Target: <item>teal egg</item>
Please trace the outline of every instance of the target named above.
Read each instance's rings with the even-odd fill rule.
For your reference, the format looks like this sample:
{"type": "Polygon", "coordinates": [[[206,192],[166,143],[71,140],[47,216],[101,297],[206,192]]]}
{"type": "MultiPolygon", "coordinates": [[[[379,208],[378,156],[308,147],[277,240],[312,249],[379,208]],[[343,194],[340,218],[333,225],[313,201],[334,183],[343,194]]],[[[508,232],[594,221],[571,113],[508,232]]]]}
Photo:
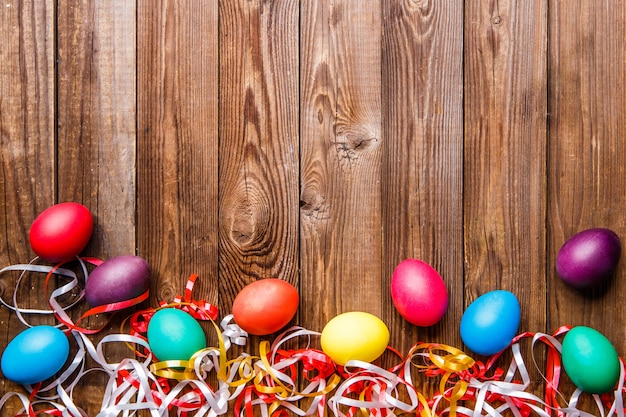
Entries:
{"type": "Polygon", "coordinates": [[[602,394],[613,390],[619,378],[620,368],[619,357],[612,343],[602,334],[594,329],[584,326],[577,326],[567,332],[562,343],[562,361],[564,370],[574,384],[583,391],[592,394],[602,394]]]}
{"type": "Polygon", "coordinates": [[[18,334],[6,347],[2,355],[1,364],[2,373],[7,379],[20,384],[34,384],[45,380],[56,374],[63,366],[68,359],[70,347],[67,336],[58,328],[46,325],[39,325],[27,329],[18,334]]]}
{"type": "Polygon", "coordinates": [[[147,337],[150,348],[155,356],[159,361],[178,360],[188,361],[194,353],[206,347],[206,338],[203,330],[198,321],[189,314],[179,309],[173,308],[166,308],[158,311],[153,315],[148,324],[147,337]]]}

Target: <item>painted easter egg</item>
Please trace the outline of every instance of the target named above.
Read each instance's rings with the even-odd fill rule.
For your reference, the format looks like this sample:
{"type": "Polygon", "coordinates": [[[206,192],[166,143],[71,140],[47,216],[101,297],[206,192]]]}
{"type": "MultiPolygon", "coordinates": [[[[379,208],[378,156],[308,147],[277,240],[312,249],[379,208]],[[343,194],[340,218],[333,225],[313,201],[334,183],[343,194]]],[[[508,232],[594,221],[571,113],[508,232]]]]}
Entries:
{"type": "Polygon", "coordinates": [[[105,261],[93,270],[89,275],[85,285],[85,297],[87,302],[93,307],[129,300],[139,296],[149,289],[150,285],[150,267],[146,260],[138,256],[130,255],[121,255],[109,259],[105,261]]]}
{"type": "Polygon", "coordinates": [[[29,234],[30,245],[35,253],[45,261],[53,263],[65,262],[74,258],[85,248],[91,237],[93,229],[93,218],[88,208],[83,205],[72,202],[66,202],[51,206],[38,215],[32,224],[29,234]]]}
{"type": "Polygon", "coordinates": [[[390,337],[390,333],[384,322],[372,314],[354,311],[341,314],[336,316],[327,323],[322,332],[320,341],[322,349],[336,364],[343,366],[350,360],[357,360],[367,362],[371,362],[378,358],[386,350],[390,337]]]}
{"type": "Polygon", "coordinates": [[[415,259],[406,259],[398,264],[394,271],[391,282],[391,296],[395,307],[401,316],[409,322],[418,326],[431,326],[440,321],[446,312],[448,305],[448,293],[444,282],[438,272],[425,262],[415,259]]]}
{"type": "Polygon", "coordinates": [[[602,394],[613,390],[619,378],[620,372],[620,364],[618,355],[612,343],[602,334],[596,330],[585,326],[576,326],[567,332],[562,343],[562,361],[565,372],[576,386],[585,392],[593,394],[602,394]]]}
{"type": "Polygon", "coordinates": [[[237,295],[233,303],[232,310],[234,321],[245,331],[254,335],[266,335],[276,332],[288,324],[294,316],[297,310],[299,302],[299,294],[295,287],[286,281],[276,278],[266,278],[255,281],[244,287],[237,295]]]}
{"type": "Polygon", "coordinates": [[[173,308],[164,308],[156,312],[151,318],[148,323],[147,336],[149,346],[154,355],[159,361],[176,360],[187,361],[198,351],[206,347],[206,338],[203,330],[198,321],[189,314],[179,309],[173,308]]]}
{"type": "Polygon", "coordinates": [[[610,278],[616,269],[621,253],[621,243],[617,234],[610,229],[602,228],[593,228],[579,232],[568,239],[559,250],[556,260],[556,268],[558,276],[566,283],[577,288],[588,288],[596,285],[610,278]]]}
{"type": "Polygon", "coordinates": [[[494,290],[480,296],[469,305],[462,316],[460,326],[461,337],[466,346],[475,353],[483,355],[492,355],[506,348],[516,335],[520,321],[520,306],[517,298],[513,293],[503,290],[494,290]]]}
{"type": "Polygon", "coordinates": [[[57,328],[45,325],[39,325],[27,329],[18,334],[6,347],[3,353],[1,361],[1,367],[4,377],[19,384],[29,385],[44,381],[59,372],[68,358],[70,346],[67,336],[57,328]]]}

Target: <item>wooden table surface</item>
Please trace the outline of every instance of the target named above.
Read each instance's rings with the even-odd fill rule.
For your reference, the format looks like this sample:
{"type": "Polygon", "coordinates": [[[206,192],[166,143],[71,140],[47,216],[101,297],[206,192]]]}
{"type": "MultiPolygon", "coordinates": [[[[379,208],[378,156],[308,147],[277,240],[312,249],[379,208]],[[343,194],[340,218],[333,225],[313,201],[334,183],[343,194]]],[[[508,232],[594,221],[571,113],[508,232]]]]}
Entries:
{"type": "MultiPolygon", "coordinates": [[[[83,255],[107,259],[115,255],[138,254],[153,267],[149,307],[182,293],[190,274],[199,274],[193,296],[219,306],[221,316],[228,314],[235,296],[246,284],[269,276],[287,280],[300,290],[300,307],[293,323],[318,332],[338,313],[356,310],[378,315],[391,330],[390,344],[404,354],[418,341],[442,343],[464,349],[458,326],[465,308],[481,294],[498,288],[514,292],[521,305],[520,331],[552,333],[562,325],[588,325],[608,336],[620,355],[626,353],[625,264],[621,262],[613,279],[592,291],[576,291],[556,276],[555,257],[565,239],[589,227],[607,227],[626,239],[626,2],[539,0],[520,1],[338,0],[333,1],[257,0],[140,1],[4,0],[0,8],[0,267],[28,262],[35,256],[27,241],[31,223],[42,210],[60,201],[82,202],[94,213],[94,234],[83,255]],[[449,291],[449,307],[442,322],[422,329],[403,320],[392,304],[389,287],[394,267],[405,258],[419,258],[439,271],[449,291]]],[[[77,404],[95,416],[107,379],[96,374],[83,379],[77,404]]],[[[42,275],[34,274],[17,292],[22,306],[47,306],[42,275]]],[[[0,350],[26,326],[4,307],[0,311],[0,350]]],[[[3,299],[11,300],[18,274],[5,271],[0,278],[3,299]]],[[[27,391],[3,378],[0,393],[27,391]]],[[[122,313],[95,339],[119,330],[122,313]]],[[[419,390],[435,391],[438,384],[426,378],[419,390]]],[[[111,348],[108,355],[128,354],[127,347],[111,348]]],[[[50,317],[34,316],[29,323],[51,323],[50,317]]],[[[249,350],[255,352],[261,338],[251,338],[249,350]]]]}

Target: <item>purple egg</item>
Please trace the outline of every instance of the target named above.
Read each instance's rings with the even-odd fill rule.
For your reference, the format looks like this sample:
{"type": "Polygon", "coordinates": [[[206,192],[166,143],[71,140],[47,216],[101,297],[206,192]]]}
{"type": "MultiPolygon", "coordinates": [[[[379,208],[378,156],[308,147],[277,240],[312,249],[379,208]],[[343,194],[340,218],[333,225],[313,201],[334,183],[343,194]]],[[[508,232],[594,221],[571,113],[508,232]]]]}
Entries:
{"type": "Polygon", "coordinates": [[[569,238],[563,245],[559,251],[556,260],[556,268],[558,276],[566,283],[577,288],[588,288],[599,284],[613,275],[621,254],[621,245],[620,240],[616,233],[609,229],[603,228],[592,228],[580,232],[569,238]]]}
{"type": "Polygon", "coordinates": [[[85,287],[85,297],[90,306],[94,307],[129,300],[139,296],[149,289],[150,283],[150,267],[146,260],[140,257],[132,255],[123,255],[108,259],[97,267],[89,274],[85,287]]]}

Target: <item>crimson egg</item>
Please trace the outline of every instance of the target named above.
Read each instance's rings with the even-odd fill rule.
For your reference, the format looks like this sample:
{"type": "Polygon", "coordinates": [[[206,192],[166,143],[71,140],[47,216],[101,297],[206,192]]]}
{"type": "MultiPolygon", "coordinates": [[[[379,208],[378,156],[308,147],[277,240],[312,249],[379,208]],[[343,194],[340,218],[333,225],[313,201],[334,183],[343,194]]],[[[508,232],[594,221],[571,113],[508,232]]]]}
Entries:
{"type": "Polygon", "coordinates": [[[438,272],[425,262],[417,259],[406,259],[398,264],[395,269],[391,281],[391,295],[394,305],[401,316],[414,325],[425,327],[433,325],[440,321],[445,314],[448,306],[448,293],[444,282],[438,272]]]}
{"type": "Polygon", "coordinates": [[[139,296],[149,289],[150,283],[150,267],[146,260],[138,256],[130,255],[121,255],[106,260],[89,274],[85,287],[85,297],[90,306],[94,307],[129,300],[139,296]]]}
{"type": "Polygon", "coordinates": [[[73,202],[65,202],[51,206],[38,215],[32,224],[29,234],[29,238],[32,249],[39,257],[48,262],[54,263],[65,262],[75,258],[85,247],[90,240],[93,229],[93,218],[88,208],[81,204],[73,202]]]}
{"type": "Polygon", "coordinates": [[[264,278],[256,281],[244,287],[237,295],[233,303],[232,310],[234,321],[245,331],[254,335],[265,335],[276,332],[288,324],[297,311],[299,300],[299,294],[295,287],[282,279],[274,278],[264,278]]]}

